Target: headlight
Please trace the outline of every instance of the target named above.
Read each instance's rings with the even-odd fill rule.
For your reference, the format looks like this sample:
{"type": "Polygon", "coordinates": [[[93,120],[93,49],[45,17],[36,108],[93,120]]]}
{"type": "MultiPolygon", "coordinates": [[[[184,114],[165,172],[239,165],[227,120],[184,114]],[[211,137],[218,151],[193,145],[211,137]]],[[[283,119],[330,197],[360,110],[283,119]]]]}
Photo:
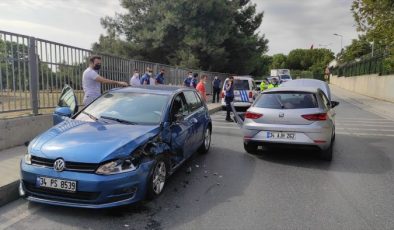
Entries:
{"type": "Polygon", "coordinates": [[[27,153],[24,155],[24,160],[26,164],[31,165],[31,154],[27,153]]]}
{"type": "Polygon", "coordinates": [[[109,162],[100,166],[96,171],[97,174],[108,175],[122,173],[132,171],[136,169],[136,167],[133,163],[133,159],[131,158],[127,158],[125,159],[121,159],[109,162]]]}

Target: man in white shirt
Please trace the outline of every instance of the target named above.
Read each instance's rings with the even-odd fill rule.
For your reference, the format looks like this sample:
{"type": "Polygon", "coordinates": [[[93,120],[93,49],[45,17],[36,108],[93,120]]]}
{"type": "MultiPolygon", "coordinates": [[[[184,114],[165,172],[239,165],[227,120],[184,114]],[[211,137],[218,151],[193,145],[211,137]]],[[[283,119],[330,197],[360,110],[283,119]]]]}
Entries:
{"type": "Polygon", "coordinates": [[[116,84],[120,86],[128,86],[127,82],[116,81],[104,78],[98,74],[98,71],[101,67],[101,57],[96,55],[94,55],[89,58],[89,66],[83,73],[82,81],[82,85],[84,92],[84,96],[83,103],[85,106],[89,104],[101,95],[101,83],[106,84],[116,84]]]}
{"type": "Polygon", "coordinates": [[[134,73],[130,80],[130,85],[133,86],[137,86],[141,85],[140,81],[140,77],[139,72],[136,68],[134,71],[134,73]]]}

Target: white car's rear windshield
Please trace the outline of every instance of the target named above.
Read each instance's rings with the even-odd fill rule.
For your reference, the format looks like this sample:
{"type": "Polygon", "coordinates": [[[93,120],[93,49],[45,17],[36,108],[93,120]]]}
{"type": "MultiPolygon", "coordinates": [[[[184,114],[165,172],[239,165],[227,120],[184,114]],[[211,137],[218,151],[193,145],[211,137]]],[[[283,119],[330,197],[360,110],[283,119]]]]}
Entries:
{"type": "Polygon", "coordinates": [[[259,108],[280,109],[295,109],[314,108],[318,108],[318,103],[315,94],[306,92],[276,92],[274,93],[270,93],[262,94],[256,102],[254,106],[259,108]]]}
{"type": "MultiPolygon", "coordinates": [[[[249,82],[248,80],[244,80],[234,79],[234,90],[250,90],[249,82]]],[[[228,84],[227,83],[227,81],[226,81],[224,85],[228,84]]]]}

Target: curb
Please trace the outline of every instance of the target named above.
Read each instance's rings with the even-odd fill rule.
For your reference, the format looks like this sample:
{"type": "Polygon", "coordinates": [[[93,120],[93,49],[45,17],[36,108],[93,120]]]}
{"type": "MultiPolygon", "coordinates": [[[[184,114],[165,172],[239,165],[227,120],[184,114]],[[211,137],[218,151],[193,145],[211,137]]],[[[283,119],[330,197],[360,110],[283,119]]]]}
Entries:
{"type": "Polygon", "coordinates": [[[0,207],[3,206],[8,203],[18,199],[19,197],[18,186],[19,188],[19,180],[17,180],[1,187],[0,188],[0,207]]]}
{"type": "MultiPolygon", "coordinates": [[[[6,204],[18,199],[20,197],[19,194],[18,187],[19,189],[19,180],[18,180],[3,186],[1,187],[0,188],[0,207],[6,205],[6,204]]],[[[221,105],[214,108],[209,109],[209,113],[210,115],[217,112],[222,110],[222,109],[221,105]]]]}

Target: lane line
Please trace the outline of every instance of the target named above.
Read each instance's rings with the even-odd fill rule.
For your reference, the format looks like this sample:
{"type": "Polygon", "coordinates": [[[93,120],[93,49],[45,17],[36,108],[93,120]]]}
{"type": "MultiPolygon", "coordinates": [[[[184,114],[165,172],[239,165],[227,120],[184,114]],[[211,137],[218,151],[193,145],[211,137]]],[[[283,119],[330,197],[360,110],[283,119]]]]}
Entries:
{"type": "Polygon", "coordinates": [[[394,132],[394,129],[389,130],[381,129],[376,129],[360,128],[347,128],[337,127],[336,130],[354,130],[369,131],[374,131],[389,132],[394,132]]]}
{"type": "Polygon", "coordinates": [[[344,126],[360,126],[371,127],[369,126],[374,127],[383,127],[394,128],[394,124],[390,125],[376,124],[355,124],[341,123],[337,122],[337,125],[344,126]]]}
{"type": "Polygon", "coordinates": [[[394,134],[383,134],[367,133],[357,133],[341,132],[336,132],[336,134],[346,135],[355,136],[374,136],[389,137],[394,137],[394,134]]]}

